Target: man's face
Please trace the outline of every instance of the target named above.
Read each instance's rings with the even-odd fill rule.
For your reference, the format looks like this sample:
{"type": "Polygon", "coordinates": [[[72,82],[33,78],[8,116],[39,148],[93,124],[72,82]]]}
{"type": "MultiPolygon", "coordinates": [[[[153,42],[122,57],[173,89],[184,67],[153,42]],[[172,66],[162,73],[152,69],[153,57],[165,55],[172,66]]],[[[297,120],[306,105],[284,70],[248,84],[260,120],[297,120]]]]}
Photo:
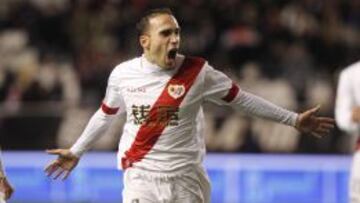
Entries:
{"type": "Polygon", "coordinates": [[[145,56],[149,61],[158,65],[163,68],[173,68],[175,65],[175,59],[179,48],[180,40],[180,29],[176,19],[172,16],[167,14],[162,14],[151,18],[149,21],[149,26],[146,32],[140,38],[140,43],[144,50],[145,56]]]}

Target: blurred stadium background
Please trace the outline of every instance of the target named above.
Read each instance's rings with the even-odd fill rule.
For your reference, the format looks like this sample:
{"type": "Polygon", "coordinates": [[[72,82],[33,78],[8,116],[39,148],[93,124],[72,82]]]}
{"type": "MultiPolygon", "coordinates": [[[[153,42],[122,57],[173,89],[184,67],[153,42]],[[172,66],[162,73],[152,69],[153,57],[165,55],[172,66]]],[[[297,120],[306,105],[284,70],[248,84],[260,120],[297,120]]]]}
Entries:
{"type": "MultiPolygon", "coordinates": [[[[42,169],[51,157],[43,153],[46,148],[69,147],[77,138],[93,112],[98,108],[103,96],[108,76],[115,65],[140,53],[134,25],[147,9],[166,6],[172,8],[182,28],[182,53],[206,57],[213,66],[222,70],[239,83],[242,88],[292,110],[301,111],[317,104],[322,104],[321,115],[333,116],[334,101],[338,74],[344,67],[360,59],[360,1],[354,0],[181,0],[128,0],[0,0],[0,136],[7,171],[17,190],[10,203],[25,202],[48,203],[77,202],[121,202],[121,173],[115,170],[115,153],[124,118],[119,118],[104,137],[96,143],[95,152],[88,155],[68,181],[55,182],[45,178],[42,169]]],[[[301,134],[289,128],[265,121],[251,118],[227,108],[206,104],[207,128],[206,139],[209,155],[206,162],[213,184],[213,203],[238,203],[341,203],[346,202],[348,172],[354,139],[336,129],[327,137],[320,140],[301,134]]]]}

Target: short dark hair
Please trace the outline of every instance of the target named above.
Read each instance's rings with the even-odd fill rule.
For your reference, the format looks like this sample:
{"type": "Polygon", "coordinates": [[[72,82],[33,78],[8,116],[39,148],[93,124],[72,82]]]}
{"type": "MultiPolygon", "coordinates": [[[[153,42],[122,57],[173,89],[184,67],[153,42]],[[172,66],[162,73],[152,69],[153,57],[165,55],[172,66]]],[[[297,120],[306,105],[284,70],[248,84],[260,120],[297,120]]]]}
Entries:
{"type": "Polygon", "coordinates": [[[156,9],[152,9],[146,12],[146,13],[140,20],[136,25],[136,28],[139,36],[143,34],[147,31],[149,24],[150,19],[159,15],[166,14],[170,15],[174,16],[173,15],[172,11],[168,8],[158,8],[156,9]]]}

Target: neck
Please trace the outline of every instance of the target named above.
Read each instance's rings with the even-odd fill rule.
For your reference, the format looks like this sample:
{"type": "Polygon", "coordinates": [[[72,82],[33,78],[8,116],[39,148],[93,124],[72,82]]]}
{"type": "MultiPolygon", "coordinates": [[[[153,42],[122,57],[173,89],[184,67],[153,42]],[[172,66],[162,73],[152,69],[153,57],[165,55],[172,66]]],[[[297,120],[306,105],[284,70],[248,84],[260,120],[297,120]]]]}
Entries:
{"type": "Polygon", "coordinates": [[[144,56],[147,61],[151,63],[156,65],[162,69],[170,69],[173,67],[169,67],[164,64],[160,64],[155,58],[148,53],[146,52],[144,52],[144,56]]]}
{"type": "Polygon", "coordinates": [[[153,58],[154,57],[150,57],[152,56],[148,53],[144,52],[143,55],[147,61],[151,62],[149,63],[157,64],[153,58]]]}

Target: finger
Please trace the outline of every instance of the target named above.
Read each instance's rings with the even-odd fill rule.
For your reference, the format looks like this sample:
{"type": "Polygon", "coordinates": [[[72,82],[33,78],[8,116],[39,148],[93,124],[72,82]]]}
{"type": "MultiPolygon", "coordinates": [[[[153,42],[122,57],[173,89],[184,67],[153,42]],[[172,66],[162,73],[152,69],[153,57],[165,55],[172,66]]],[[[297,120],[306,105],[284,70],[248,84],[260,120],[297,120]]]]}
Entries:
{"type": "Polygon", "coordinates": [[[318,117],[318,119],[320,122],[327,123],[331,123],[335,124],[335,119],[327,117],[318,117]]]}
{"type": "Polygon", "coordinates": [[[319,128],[318,132],[323,132],[327,134],[330,134],[331,129],[327,128],[319,128]]]}
{"type": "Polygon", "coordinates": [[[320,106],[317,106],[313,108],[306,111],[301,114],[302,119],[306,118],[306,119],[310,118],[314,116],[316,118],[314,115],[318,110],[319,112],[320,106]]]}
{"type": "Polygon", "coordinates": [[[334,128],[334,125],[332,124],[326,123],[322,123],[321,122],[320,127],[330,129],[334,128]]]}
{"type": "Polygon", "coordinates": [[[5,196],[5,200],[8,200],[9,199],[11,195],[9,191],[7,190],[4,192],[5,196]]]}
{"type": "Polygon", "coordinates": [[[9,199],[12,195],[14,191],[14,189],[12,188],[10,188],[9,197],[9,199]]]}
{"type": "Polygon", "coordinates": [[[310,115],[316,114],[320,109],[321,105],[317,105],[317,106],[313,108],[308,111],[310,115]]]}
{"type": "Polygon", "coordinates": [[[5,199],[8,200],[11,196],[13,192],[13,190],[11,189],[7,189],[5,192],[5,199]]]}
{"type": "Polygon", "coordinates": [[[330,129],[318,129],[316,132],[316,133],[321,134],[322,137],[326,136],[330,134],[330,129]]]}
{"type": "Polygon", "coordinates": [[[61,176],[65,171],[64,169],[60,168],[59,167],[59,171],[58,169],[54,174],[53,179],[55,180],[61,176]]]}
{"type": "Polygon", "coordinates": [[[56,161],[54,162],[47,167],[46,167],[45,171],[47,174],[47,176],[51,176],[60,166],[60,164],[56,161]]]}
{"type": "Polygon", "coordinates": [[[58,160],[54,160],[56,161],[53,161],[44,168],[45,173],[46,172],[50,172],[49,171],[53,170],[53,168],[59,165],[59,164],[58,160]]]}
{"type": "Polygon", "coordinates": [[[320,128],[315,131],[315,132],[322,135],[322,136],[326,135],[330,133],[330,130],[328,129],[324,129],[320,128]]]}
{"type": "Polygon", "coordinates": [[[55,169],[57,170],[52,171],[52,173],[48,175],[48,177],[53,178],[55,179],[56,175],[61,171],[61,168],[59,167],[57,168],[55,169]]]}
{"type": "Polygon", "coordinates": [[[312,135],[317,138],[322,138],[322,135],[316,132],[311,132],[312,135]]]}
{"type": "Polygon", "coordinates": [[[71,171],[70,170],[66,170],[62,179],[63,180],[67,179],[67,178],[69,175],[71,171]]]}
{"type": "Polygon", "coordinates": [[[54,165],[51,165],[47,166],[45,170],[44,170],[47,175],[48,176],[49,176],[56,170],[56,166],[54,165]]]}
{"type": "Polygon", "coordinates": [[[50,149],[45,151],[47,152],[45,153],[56,155],[61,155],[63,150],[61,149],[50,149]]]}
{"type": "Polygon", "coordinates": [[[317,132],[330,132],[331,128],[330,128],[320,125],[319,127],[314,130],[317,132]]]}

